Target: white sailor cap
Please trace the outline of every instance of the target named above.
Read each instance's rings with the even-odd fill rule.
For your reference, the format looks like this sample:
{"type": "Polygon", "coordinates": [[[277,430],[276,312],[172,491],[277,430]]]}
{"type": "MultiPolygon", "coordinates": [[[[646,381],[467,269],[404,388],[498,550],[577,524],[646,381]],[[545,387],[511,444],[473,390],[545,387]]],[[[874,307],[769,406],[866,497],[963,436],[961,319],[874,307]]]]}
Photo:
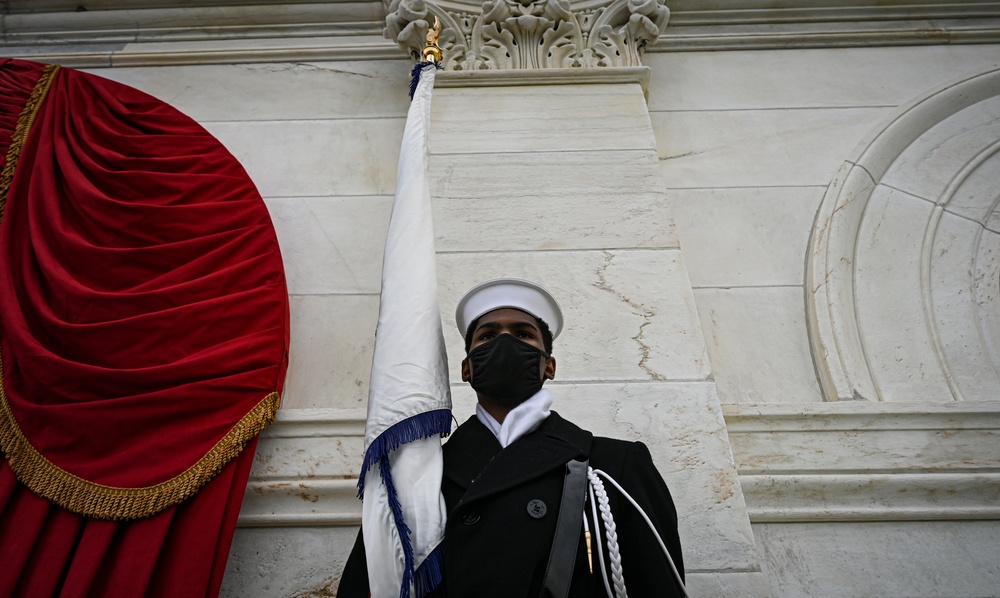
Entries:
{"type": "Polygon", "coordinates": [[[469,290],[459,302],[456,311],[456,321],[460,334],[464,337],[471,323],[481,316],[496,309],[513,308],[529,313],[547,324],[554,339],[561,331],[563,323],[562,313],[557,303],[550,293],[542,287],[532,282],[516,278],[497,278],[480,283],[469,290]]]}

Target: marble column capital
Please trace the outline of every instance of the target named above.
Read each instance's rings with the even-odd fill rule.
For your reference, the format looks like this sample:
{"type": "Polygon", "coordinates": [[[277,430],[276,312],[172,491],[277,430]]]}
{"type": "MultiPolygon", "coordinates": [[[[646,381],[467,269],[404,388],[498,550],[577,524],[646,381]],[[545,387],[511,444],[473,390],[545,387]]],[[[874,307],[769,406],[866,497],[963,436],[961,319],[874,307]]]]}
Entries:
{"type": "Polygon", "coordinates": [[[435,17],[439,18],[443,27],[439,43],[444,51],[443,69],[453,71],[507,70],[526,70],[560,68],[641,67],[641,56],[646,46],[657,39],[666,27],[670,12],[662,0],[487,0],[479,6],[468,1],[444,0],[387,0],[384,34],[417,59],[423,46],[428,27],[435,17]]]}

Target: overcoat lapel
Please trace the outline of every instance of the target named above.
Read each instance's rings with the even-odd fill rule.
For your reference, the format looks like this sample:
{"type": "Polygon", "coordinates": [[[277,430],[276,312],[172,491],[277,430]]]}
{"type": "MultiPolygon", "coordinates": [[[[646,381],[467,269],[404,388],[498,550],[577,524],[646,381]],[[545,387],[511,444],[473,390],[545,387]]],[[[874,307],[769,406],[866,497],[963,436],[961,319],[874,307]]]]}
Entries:
{"type": "Polygon", "coordinates": [[[460,426],[451,436],[444,446],[444,476],[466,491],[469,487],[470,482],[476,478],[485,467],[502,449],[498,439],[473,415],[469,420],[460,426]]]}
{"type": "Polygon", "coordinates": [[[543,475],[554,469],[564,467],[569,460],[589,456],[592,434],[566,421],[553,411],[537,430],[520,438],[502,451],[494,436],[477,420],[468,422],[466,426],[478,427],[482,430],[470,430],[459,445],[452,447],[455,451],[445,459],[445,475],[468,489],[459,504],[468,504],[476,500],[499,493],[543,475]],[[476,461],[471,455],[484,452],[475,450],[490,439],[494,444],[493,450],[486,453],[485,463],[476,461]],[[470,486],[468,480],[475,480],[470,486]],[[467,442],[470,446],[461,446],[467,442]]]}

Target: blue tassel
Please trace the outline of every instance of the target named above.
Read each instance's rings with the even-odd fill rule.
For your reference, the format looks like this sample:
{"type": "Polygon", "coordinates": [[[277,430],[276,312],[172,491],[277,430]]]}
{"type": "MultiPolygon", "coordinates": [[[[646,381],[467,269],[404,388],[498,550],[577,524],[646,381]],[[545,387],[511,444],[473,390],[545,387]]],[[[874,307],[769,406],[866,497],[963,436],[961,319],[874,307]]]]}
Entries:
{"type": "Polygon", "coordinates": [[[417,569],[414,574],[414,582],[416,598],[423,598],[439,586],[443,579],[443,567],[444,563],[443,552],[443,544],[439,544],[428,556],[421,565],[417,569]]]}
{"type": "Polygon", "coordinates": [[[387,454],[379,460],[381,479],[387,491],[388,502],[399,534],[404,554],[404,569],[401,583],[400,598],[409,598],[410,586],[412,582],[414,565],[414,558],[412,544],[409,537],[410,531],[405,522],[391,475],[389,460],[387,454]]]}
{"type": "Polygon", "coordinates": [[[409,528],[405,521],[391,474],[390,453],[404,444],[436,434],[447,435],[450,431],[452,419],[450,410],[442,409],[420,413],[395,424],[386,430],[373,441],[366,452],[358,484],[358,496],[362,499],[366,474],[374,464],[378,462],[381,481],[386,489],[388,504],[399,535],[404,554],[404,568],[401,586],[400,598],[410,598],[410,584],[415,584],[417,598],[421,598],[435,588],[441,582],[443,553],[440,545],[433,550],[418,570],[414,572],[414,558],[409,528]]]}
{"type": "Polygon", "coordinates": [[[424,61],[416,64],[411,73],[409,97],[412,100],[419,82],[422,71],[424,67],[432,65],[439,70],[443,68],[437,61],[424,61]]]}
{"type": "Polygon", "coordinates": [[[397,423],[387,429],[375,439],[367,449],[359,476],[358,487],[358,499],[363,498],[363,492],[366,474],[374,464],[402,445],[410,442],[437,434],[444,436],[450,433],[452,418],[450,410],[446,409],[441,409],[420,413],[397,423]]]}

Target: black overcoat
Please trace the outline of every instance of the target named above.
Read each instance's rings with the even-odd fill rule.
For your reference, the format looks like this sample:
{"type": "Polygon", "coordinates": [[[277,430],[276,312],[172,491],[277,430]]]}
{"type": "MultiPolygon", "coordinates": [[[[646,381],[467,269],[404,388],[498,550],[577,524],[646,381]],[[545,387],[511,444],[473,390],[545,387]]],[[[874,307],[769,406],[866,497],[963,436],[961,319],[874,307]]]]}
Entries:
{"type": "MultiPolygon", "coordinates": [[[[641,505],[654,524],[682,574],[683,566],[674,503],[644,444],[597,437],[560,417],[555,411],[538,428],[503,449],[491,432],[474,416],[458,428],[444,446],[444,474],[442,489],[448,511],[444,547],[444,582],[434,597],[463,598],[537,597],[540,592],[558,515],[566,463],[574,459],[589,458],[591,467],[607,472],[641,505]]],[[[660,546],[641,516],[615,488],[605,483],[617,530],[626,585],[630,597],[681,596],[660,546]]],[[[596,551],[593,556],[594,573],[590,573],[582,529],[570,596],[579,597],[606,596],[596,551]]],[[[365,597],[367,583],[361,534],[346,565],[338,596],[342,598],[365,597]]],[[[594,529],[589,502],[586,508],[590,529],[594,529]]]]}

